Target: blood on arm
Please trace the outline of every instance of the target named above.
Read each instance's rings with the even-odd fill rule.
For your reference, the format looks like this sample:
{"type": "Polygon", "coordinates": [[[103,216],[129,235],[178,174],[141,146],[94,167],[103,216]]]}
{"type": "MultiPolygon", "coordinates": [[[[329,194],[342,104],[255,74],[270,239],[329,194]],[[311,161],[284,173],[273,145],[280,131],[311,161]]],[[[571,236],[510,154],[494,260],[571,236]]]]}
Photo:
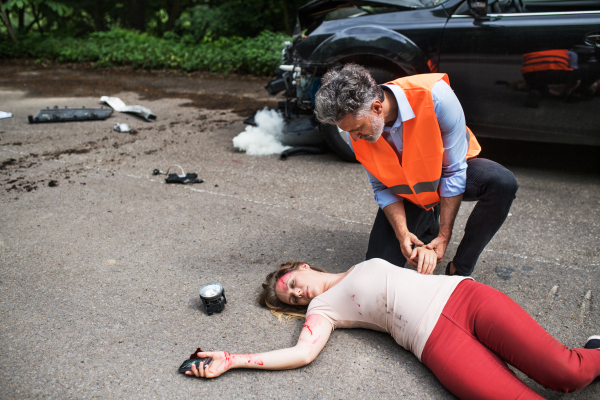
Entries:
{"type": "Polygon", "coordinates": [[[312,314],[307,316],[300,335],[298,344],[299,343],[305,344],[313,347],[319,343],[317,355],[325,345],[329,337],[331,330],[331,326],[325,318],[317,314],[312,314]]]}

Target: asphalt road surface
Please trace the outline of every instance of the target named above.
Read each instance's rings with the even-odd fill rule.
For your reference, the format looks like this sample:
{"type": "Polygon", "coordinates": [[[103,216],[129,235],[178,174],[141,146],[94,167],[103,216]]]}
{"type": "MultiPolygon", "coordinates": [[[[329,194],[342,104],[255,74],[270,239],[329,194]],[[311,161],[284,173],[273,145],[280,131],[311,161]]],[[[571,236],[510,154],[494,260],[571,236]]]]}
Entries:
{"type": "MultiPolygon", "coordinates": [[[[343,162],[332,154],[295,156],[281,162],[277,156],[252,157],[234,150],[231,139],[244,129],[243,117],[273,102],[262,88],[264,80],[249,77],[136,72],[125,69],[101,71],[27,64],[0,67],[0,110],[14,113],[14,118],[0,120],[0,399],[48,398],[322,398],[326,399],[379,398],[449,399],[454,398],[413,355],[399,347],[388,334],[360,329],[335,331],[323,352],[307,367],[289,371],[234,370],[215,380],[197,380],[177,374],[177,367],[198,347],[235,353],[259,352],[294,345],[303,323],[281,324],[257,305],[255,298],[266,274],[288,259],[303,260],[338,273],[363,260],[376,206],[362,166],[343,162]],[[106,121],[41,124],[27,124],[27,117],[48,106],[97,107],[100,95],[118,96],[128,104],[143,104],[159,116],[153,124],[115,111],[106,121]],[[224,286],[228,303],[223,313],[208,317],[199,306],[199,286],[215,280],[224,286]],[[151,176],[153,168],[165,170],[175,164],[198,174],[204,183],[187,186],[165,184],[162,176],[151,176]],[[127,122],[137,131],[133,135],[111,130],[116,122],[127,122]]],[[[483,253],[472,277],[510,295],[548,331],[568,346],[581,346],[589,335],[600,334],[600,215],[599,150],[580,147],[483,140],[484,156],[503,162],[515,173],[520,187],[507,221],[483,253]]],[[[527,379],[526,383],[549,399],[600,399],[600,381],[575,394],[556,394],[527,379]]],[[[446,259],[453,255],[473,203],[462,203],[446,259]]],[[[435,271],[442,274],[446,260],[435,271]]]]}

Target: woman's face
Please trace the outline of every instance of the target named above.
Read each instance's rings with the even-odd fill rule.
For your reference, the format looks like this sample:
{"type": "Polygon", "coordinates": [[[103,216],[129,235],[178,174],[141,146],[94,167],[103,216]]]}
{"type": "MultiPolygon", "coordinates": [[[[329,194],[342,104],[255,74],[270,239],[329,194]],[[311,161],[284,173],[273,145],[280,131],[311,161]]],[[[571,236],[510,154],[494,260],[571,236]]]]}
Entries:
{"type": "Polygon", "coordinates": [[[288,272],[277,281],[276,292],[278,298],[284,303],[292,305],[308,305],[311,299],[319,295],[323,292],[321,279],[319,279],[321,275],[316,271],[312,270],[308,264],[302,263],[296,270],[288,272]]]}

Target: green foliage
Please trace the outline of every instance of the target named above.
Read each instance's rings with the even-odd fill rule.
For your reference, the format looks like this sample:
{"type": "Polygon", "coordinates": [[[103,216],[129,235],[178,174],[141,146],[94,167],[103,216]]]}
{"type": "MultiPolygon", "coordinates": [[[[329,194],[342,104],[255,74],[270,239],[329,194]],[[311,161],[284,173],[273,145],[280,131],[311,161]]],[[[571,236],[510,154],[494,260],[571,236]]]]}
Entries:
{"type": "Polygon", "coordinates": [[[106,32],[95,32],[84,38],[31,35],[23,38],[20,44],[16,45],[0,36],[0,58],[28,57],[53,60],[60,62],[93,62],[96,67],[107,67],[115,65],[130,65],[135,68],[156,69],[178,69],[186,71],[200,70],[225,73],[238,72],[259,75],[269,75],[279,65],[281,51],[285,41],[291,39],[282,34],[263,30],[256,38],[243,39],[236,37],[227,38],[223,37],[216,40],[195,45],[193,38],[187,37],[179,38],[175,35],[168,35],[164,38],[157,38],[148,34],[135,31],[116,28],[106,32]]]}
{"type": "Polygon", "coordinates": [[[61,2],[46,0],[44,3],[46,6],[61,17],[67,13],[69,9],[66,5],[61,2]]]}
{"type": "Polygon", "coordinates": [[[0,58],[32,57],[38,60],[48,59],[63,62],[94,62],[95,66],[130,65],[136,68],[158,69],[169,68],[188,71],[203,70],[226,73],[237,72],[268,75],[277,67],[284,41],[290,39],[280,32],[291,33],[297,8],[309,0],[116,0],[112,1],[90,0],[2,0],[7,17],[0,25],[0,58]],[[9,34],[19,40],[18,45],[9,39],[9,34]]]}
{"type": "Polygon", "coordinates": [[[191,35],[196,41],[213,40],[223,37],[254,37],[264,30],[290,33],[295,23],[296,10],[309,0],[113,0],[109,1],[95,0],[3,0],[3,8],[11,22],[13,31],[23,33],[34,31],[44,34],[83,36],[96,31],[104,31],[118,27],[145,31],[159,37],[163,36],[166,32],[173,32],[180,36],[191,35]]]}
{"type": "Polygon", "coordinates": [[[277,1],[269,0],[233,0],[213,1],[186,9],[175,23],[175,32],[181,36],[190,35],[197,42],[211,40],[215,38],[236,36],[243,37],[254,37],[264,30],[283,32],[291,33],[294,23],[296,9],[308,1],[304,0],[281,0],[277,1]]]}

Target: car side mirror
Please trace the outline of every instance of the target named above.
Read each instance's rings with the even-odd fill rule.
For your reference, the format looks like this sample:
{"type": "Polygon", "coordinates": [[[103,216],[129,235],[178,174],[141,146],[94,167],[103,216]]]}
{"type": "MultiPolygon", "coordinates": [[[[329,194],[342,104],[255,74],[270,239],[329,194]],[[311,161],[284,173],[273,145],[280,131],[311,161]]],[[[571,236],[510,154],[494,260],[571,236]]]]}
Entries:
{"type": "Polygon", "coordinates": [[[486,17],[487,15],[487,11],[488,1],[486,0],[468,0],[468,4],[472,15],[473,15],[477,18],[486,17]]]}

